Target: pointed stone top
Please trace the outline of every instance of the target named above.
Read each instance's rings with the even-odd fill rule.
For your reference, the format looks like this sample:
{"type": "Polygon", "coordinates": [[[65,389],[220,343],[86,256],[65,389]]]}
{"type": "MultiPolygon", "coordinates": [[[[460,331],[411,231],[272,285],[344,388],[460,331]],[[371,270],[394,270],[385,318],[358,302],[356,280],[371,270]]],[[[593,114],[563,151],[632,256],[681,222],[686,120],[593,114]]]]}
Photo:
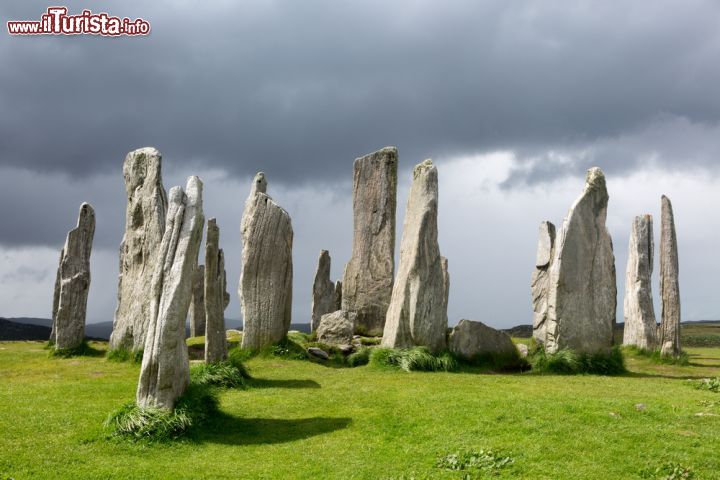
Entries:
{"type": "Polygon", "coordinates": [[[667,202],[669,204],[671,203],[670,199],[666,195],[662,195],[661,197],[661,201],[663,202],[667,202]]]}
{"type": "Polygon", "coordinates": [[[320,257],[330,256],[329,255],[329,251],[324,249],[320,251],[320,257]]]}
{"type": "Polygon", "coordinates": [[[416,165],[413,170],[413,178],[415,178],[419,175],[427,171],[435,168],[435,167],[431,159],[427,159],[422,162],[416,165]]]}
{"type": "Polygon", "coordinates": [[[135,156],[142,156],[142,155],[146,156],[161,157],[160,152],[154,147],[144,147],[131,151],[128,156],[132,155],[135,156]]]}
{"type": "Polygon", "coordinates": [[[209,218],[207,222],[209,227],[211,225],[214,226],[215,226],[217,222],[215,217],[211,217],[213,218],[209,218]]]}
{"type": "Polygon", "coordinates": [[[185,189],[185,193],[187,196],[188,201],[188,205],[197,205],[198,203],[202,203],[202,198],[203,182],[199,177],[195,176],[188,177],[185,189]]]}
{"type": "Polygon", "coordinates": [[[251,198],[257,193],[266,193],[267,189],[267,182],[266,177],[264,172],[258,172],[254,177],[251,189],[251,198]]]}
{"type": "Polygon", "coordinates": [[[170,189],[168,196],[170,204],[179,204],[183,203],[184,193],[181,186],[175,186],[170,189]]]}
{"type": "Polygon", "coordinates": [[[587,171],[585,190],[597,190],[606,191],[606,182],[604,174],[601,169],[597,167],[593,167],[587,171]]]}
{"type": "Polygon", "coordinates": [[[394,162],[397,161],[398,153],[397,148],[393,146],[386,146],[386,147],[362,156],[358,158],[356,158],[356,162],[365,160],[366,159],[378,156],[382,156],[387,157],[390,162],[394,162]]]}

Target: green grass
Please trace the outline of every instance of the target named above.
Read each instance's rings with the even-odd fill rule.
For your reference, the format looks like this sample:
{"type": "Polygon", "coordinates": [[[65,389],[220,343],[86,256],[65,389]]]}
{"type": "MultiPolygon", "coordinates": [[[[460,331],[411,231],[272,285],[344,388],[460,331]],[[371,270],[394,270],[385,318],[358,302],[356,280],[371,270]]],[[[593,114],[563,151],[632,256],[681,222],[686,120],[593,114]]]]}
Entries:
{"type": "Polygon", "coordinates": [[[626,354],[638,356],[642,356],[648,358],[653,362],[657,364],[677,365],[682,366],[688,366],[690,363],[690,357],[686,351],[681,351],[679,355],[662,355],[659,350],[649,350],[640,348],[636,346],[623,346],[622,349],[626,354]]]}
{"type": "Polygon", "coordinates": [[[143,350],[132,351],[129,349],[122,347],[121,348],[113,349],[108,350],[106,354],[108,360],[118,362],[129,362],[138,364],[142,363],[143,354],[143,350]]]}
{"type": "Polygon", "coordinates": [[[540,346],[530,356],[530,362],[533,373],[572,374],[618,375],[626,372],[625,362],[621,349],[616,347],[607,352],[591,354],[581,354],[568,349],[561,350],[553,354],[547,353],[540,346]]]}
{"type": "MultiPolygon", "coordinates": [[[[329,368],[322,364],[261,355],[246,361],[252,375],[247,389],[227,389],[219,392],[219,413],[173,442],[121,442],[108,439],[103,423],[109,412],[134,399],[140,365],[126,362],[112,362],[102,357],[49,358],[41,342],[0,342],[0,478],[117,479],[207,478],[378,479],[400,478],[461,479],[467,473],[483,479],[483,469],[455,470],[437,466],[457,454],[458,462],[473,465],[472,455],[493,451],[492,458],[511,458],[513,462],[492,471],[493,478],[558,479],[622,479],[665,478],[688,470],[698,479],[717,479],[720,466],[718,431],[720,418],[700,413],[720,414],[718,393],[694,388],[687,380],[720,377],[720,348],[687,348],[690,365],[655,364],[648,358],[631,355],[626,358],[627,374],[613,376],[516,373],[438,372],[405,372],[395,368],[329,368]]],[[[105,349],[104,344],[92,344],[94,348],[105,349]]]]}
{"type": "Polygon", "coordinates": [[[104,351],[93,347],[87,340],[83,340],[81,344],[74,348],[69,348],[57,349],[52,342],[47,342],[46,347],[49,351],[49,356],[54,357],[67,358],[79,356],[100,356],[104,355],[104,351]]]}

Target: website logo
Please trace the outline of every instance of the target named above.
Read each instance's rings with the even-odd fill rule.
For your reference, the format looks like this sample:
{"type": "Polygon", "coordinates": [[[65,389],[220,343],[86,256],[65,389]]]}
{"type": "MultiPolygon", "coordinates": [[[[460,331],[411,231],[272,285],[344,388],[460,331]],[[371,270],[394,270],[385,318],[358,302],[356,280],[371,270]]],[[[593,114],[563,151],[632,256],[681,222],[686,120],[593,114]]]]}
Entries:
{"type": "Polygon", "coordinates": [[[7,27],[9,35],[80,35],[84,34],[106,36],[127,36],[148,35],[151,30],[149,22],[141,18],[134,19],[115,17],[103,12],[96,14],[84,9],[80,15],[68,15],[68,8],[60,5],[48,8],[38,21],[7,21],[7,27]]]}

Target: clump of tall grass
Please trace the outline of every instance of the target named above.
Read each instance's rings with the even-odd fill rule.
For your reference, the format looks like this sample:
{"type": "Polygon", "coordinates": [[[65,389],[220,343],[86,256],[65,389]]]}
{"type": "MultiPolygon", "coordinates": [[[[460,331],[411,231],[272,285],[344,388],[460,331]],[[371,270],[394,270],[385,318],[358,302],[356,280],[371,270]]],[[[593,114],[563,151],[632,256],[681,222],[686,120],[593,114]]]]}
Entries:
{"type": "Polygon", "coordinates": [[[134,402],[127,403],[109,415],[103,424],[110,432],[111,436],[129,438],[135,440],[166,441],[176,438],[184,434],[191,428],[204,423],[219,412],[218,404],[217,391],[204,385],[197,385],[191,383],[186,391],[177,401],[175,407],[171,410],[159,408],[141,408],[134,402]]]}
{"type": "Polygon", "coordinates": [[[408,372],[413,371],[453,371],[459,369],[459,362],[450,352],[444,352],[437,355],[432,354],[426,347],[416,347],[408,349],[373,348],[368,360],[371,366],[382,367],[395,367],[408,372]]]}
{"type": "Polygon", "coordinates": [[[224,361],[210,364],[203,363],[195,364],[190,367],[190,375],[191,383],[203,386],[214,386],[226,388],[246,387],[246,379],[250,378],[246,368],[240,362],[238,367],[238,362],[224,361]]]}
{"type": "Polygon", "coordinates": [[[55,348],[55,344],[52,342],[48,342],[47,347],[49,350],[49,355],[54,357],[66,358],[80,356],[89,356],[94,357],[103,355],[102,351],[94,348],[90,345],[87,340],[83,340],[77,347],[59,349],[55,348]]]}
{"type": "Polygon", "coordinates": [[[351,367],[355,367],[369,364],[371,353],[373,349],[365,347],[363,347],[351,354],[345,360],[347,365],[351,367]]]}
{"type": "Polygon", "coordinates": [[[589,354],[581,354],[569,349],[564,349],[552,354],[547,353],[541,346],[530,356],[530,363],[534,372],[561,374],[579,374],[583,373],[603,375],[613,375],[626,373],[624,358],[619,347],[615,347],[608,351],[589,354]]]}
{"type": "Polygon", "coordinates": [[[106,355],[107,360],[111,361],[120,362],[128,362],[137,364],[142,363],[143,353],[142,349],[135,351],[133,351],[124,347],[109,350],[106,355]]]}
{"type": "Polygon", "coordinates": [[[686,366],[690,364],[689,357],[686,351],[682,351],[677,355],[662,355],[659,349],[649,350],[632,345],[623,347],[624,352],[650,359],[653,363],[658,364],[676,365],[681,366],[686,366]]]}
{"type": "Polygon", "coordinates": [[[720,377],[713,378],[706,378],[695,381],[692,381],[693,385],[696,389],[710,391],[716,393],[720,393],[720,377]]]}

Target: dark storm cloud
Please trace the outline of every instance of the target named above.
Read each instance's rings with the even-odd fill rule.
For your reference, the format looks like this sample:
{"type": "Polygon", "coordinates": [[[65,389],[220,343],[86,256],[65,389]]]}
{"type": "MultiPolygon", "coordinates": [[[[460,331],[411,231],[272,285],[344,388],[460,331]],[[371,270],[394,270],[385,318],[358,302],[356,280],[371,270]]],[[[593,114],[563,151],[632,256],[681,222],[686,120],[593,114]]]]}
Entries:
{"type": "MultiPolygon", "coordinates": [[[[656,150],[655,161],[668,165],[679,161],[705,167],[717,161],[717,136],[701,136],[702,145],[681,145],[701,154],[677,156],[679,137],[672,134],[657,146],[640,145],[628,150],[586,150],[586,145],[596,145],[633,131],[641,132],[663,115],[702,129],[720,122],[720,97],[714,94],[720,81],[720,5],[711,1],[665,2],[385,2],[181,2],[71,2],[71,14],[87,8],[133,18],[142,16],[153,24],[148,38],[44,37],[0,37],[0,164],[46,173],[59,172],[75,176],[117,172],[127,150],[153,144],[175,163],[222,168],[235,177],[264,169],[282,182],[331,179],[348,174],[351,158],[385,145],[398,145],[405,167],[424,158],[505,149],[516,151],[522,164],[509,183],[551,178],[559,171],[580,171],[601,155],[606,170],[630,170],[656,150]],[[546,155],[550,149],[568,155],[569,163],[558,163],[546,155]]],[[[0,19],[37,19],[49,4],[39,1],[2,2],[0,19]]]]}

